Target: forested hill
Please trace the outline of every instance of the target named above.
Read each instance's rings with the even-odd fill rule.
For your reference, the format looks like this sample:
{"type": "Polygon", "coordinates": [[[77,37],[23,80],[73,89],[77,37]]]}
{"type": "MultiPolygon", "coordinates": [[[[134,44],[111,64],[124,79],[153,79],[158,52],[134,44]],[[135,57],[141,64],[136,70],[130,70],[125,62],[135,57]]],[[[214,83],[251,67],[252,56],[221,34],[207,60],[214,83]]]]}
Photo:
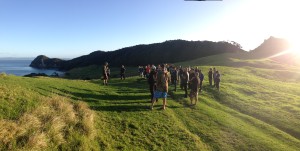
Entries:
{"type": "MultiPolygon", "coordinates": [[[[161,43],[157,43],[145,45],[138,45],[124,48],[114,51],[105,52],[103,51],[95,51],[88,55],[83,56],[67,61],[62,61],[59,68],[62,70],[67,70],[75,68],[80,67],[91,65],[100,65],[105,62],[109,62],[110,66],[119,66],[123,64],[127,66],[134,66],[150,64],[168,63],[172,63],[184,61],[223,53],[245,52],[242,50],[240,45],[234,42],[227,42],[223,41],[219,42],[205,41],[196,41],[174,40],[170,41],[166,41],[161,43]]],[[[34,65],[33,65],[33,67],[39,67],[34,65]]]]}

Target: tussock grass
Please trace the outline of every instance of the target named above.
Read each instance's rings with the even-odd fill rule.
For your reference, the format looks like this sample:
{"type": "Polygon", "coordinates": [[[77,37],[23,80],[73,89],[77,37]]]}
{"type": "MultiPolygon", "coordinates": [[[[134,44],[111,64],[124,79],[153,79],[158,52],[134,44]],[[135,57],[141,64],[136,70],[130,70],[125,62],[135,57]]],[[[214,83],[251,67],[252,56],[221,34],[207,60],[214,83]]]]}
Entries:
{"type": "Polygon", "coordinates": [[[38,150],[50,148],[66,148],[66,146],[74,145],[79,149],[83,146],[86,150],[88,146],[80,145],[78,145],[78,142],[86,141],[92,141],[94,137],[93,133],[95,132],[94,121],[94,114],[88,107],[85,103],[79,102],[71,102],[71,100],[67,98],[59,96],[54,96],[50,98],[46,97],[42,98],[43,102],[41,105],[34,110],[28,113],[24,113],[18,120],[0,120],[0,148],[7,150],[38,150]]]}

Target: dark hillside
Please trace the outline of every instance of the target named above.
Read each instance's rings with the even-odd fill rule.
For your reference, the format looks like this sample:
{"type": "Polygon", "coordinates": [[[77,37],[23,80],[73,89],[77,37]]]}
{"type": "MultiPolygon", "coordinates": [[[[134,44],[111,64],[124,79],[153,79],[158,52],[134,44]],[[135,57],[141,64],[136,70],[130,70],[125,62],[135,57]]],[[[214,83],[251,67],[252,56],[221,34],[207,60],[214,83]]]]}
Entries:
{"type": "Polygon", "coordinates": [[[86,66],[95,64],[100,65],[104,63],[105,61],[109,62],[111,66],[119,66],[123,64],[127,66],[134,66],[150,64],[157,64],[167,62],[172,63],[194,59],[207,56],[228,52],[244,52],[240,48],[234,45],[227,42],[196,41],[173,40],[175,41],[168,41],[161,43],[152,44],[146,45],[140,45],[119,49],[121,50],[112,51],[110,52],[96,51],[88,55],[73,59],[68,61],[64,64],[63,69],[68,70],[73,68],[86,66]]]}
{"type": "MultiPolygon", "coordinates": [[[[92,65],[102,65],[105,61],[109,62],[110,66],[114,66],[117,67],[123,64],[127,66],[134,66],[150,64],[169,63],[173,63],[177,62],[186,61],[193,59],[224,53],[229,53],[244,52],[237,43],[233,43],[222,41],[223,42],[200,41],[171,40],[173,41],[167,41],[160,43],[151,44],[145,45],[138,45],[130,47],[123,48],[115,51],[106,52],[102,51],[95,51],[88,55],[83,56],[67,61],[63,62],[59,68],[62,70],[69,70],[75,68],[87,66],[92,65]]],[[[33,66],[38,68],[40,66],[33,66]]]]}

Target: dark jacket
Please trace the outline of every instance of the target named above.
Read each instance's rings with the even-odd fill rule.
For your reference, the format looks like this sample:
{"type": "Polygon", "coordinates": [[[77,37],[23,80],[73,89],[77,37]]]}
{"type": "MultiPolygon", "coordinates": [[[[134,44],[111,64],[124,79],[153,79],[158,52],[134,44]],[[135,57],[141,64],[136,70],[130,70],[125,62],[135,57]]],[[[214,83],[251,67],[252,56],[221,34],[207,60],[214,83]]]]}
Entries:
{"type": "Polygon", "coordinates": [[[200,82],[201,81],[205,80],[204,79],[204,77],[203,73],[199,73],[200,82]]]}
{"type": "Polygon", "coordinates": [[[152,70],[149,75],[148,82],[150,84],[154,85],[156,82],[157,76],[157,72],[152,70]]]}
{"type": "Polygon", "coordinates": [[[122,67],[120,71],[121,74],[125,74],[125,70],[126,71],[125,67],[122,67]]]}
{"type": "Polygon", "coordinates": [[[211,71],[209,71],[208,74],[209,79],[212,79],[213,77],[213,72],[211,71]]]}
{"type": "Polygon", "coordinates": [[[171,73],[171,80],[175,81],[178,80],[178,76],[179,74],[178,70],[172,70],[171,73]]]}

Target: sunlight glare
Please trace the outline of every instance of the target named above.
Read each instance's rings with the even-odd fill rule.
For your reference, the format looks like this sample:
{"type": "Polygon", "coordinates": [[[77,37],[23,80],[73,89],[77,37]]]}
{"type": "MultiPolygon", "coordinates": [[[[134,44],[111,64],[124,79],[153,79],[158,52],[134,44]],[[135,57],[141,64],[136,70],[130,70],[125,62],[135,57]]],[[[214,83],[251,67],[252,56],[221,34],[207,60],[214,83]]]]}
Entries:
{"type": "Polygon", "coordinates": [[[290,36],[288,40],[290,43],[290,47],[289,52],[291,52],[293,54],[298,56],[299,54],[300,56],[300,45],[299,41],[296,40],[298,39],[291,37],[290,36]]]}

